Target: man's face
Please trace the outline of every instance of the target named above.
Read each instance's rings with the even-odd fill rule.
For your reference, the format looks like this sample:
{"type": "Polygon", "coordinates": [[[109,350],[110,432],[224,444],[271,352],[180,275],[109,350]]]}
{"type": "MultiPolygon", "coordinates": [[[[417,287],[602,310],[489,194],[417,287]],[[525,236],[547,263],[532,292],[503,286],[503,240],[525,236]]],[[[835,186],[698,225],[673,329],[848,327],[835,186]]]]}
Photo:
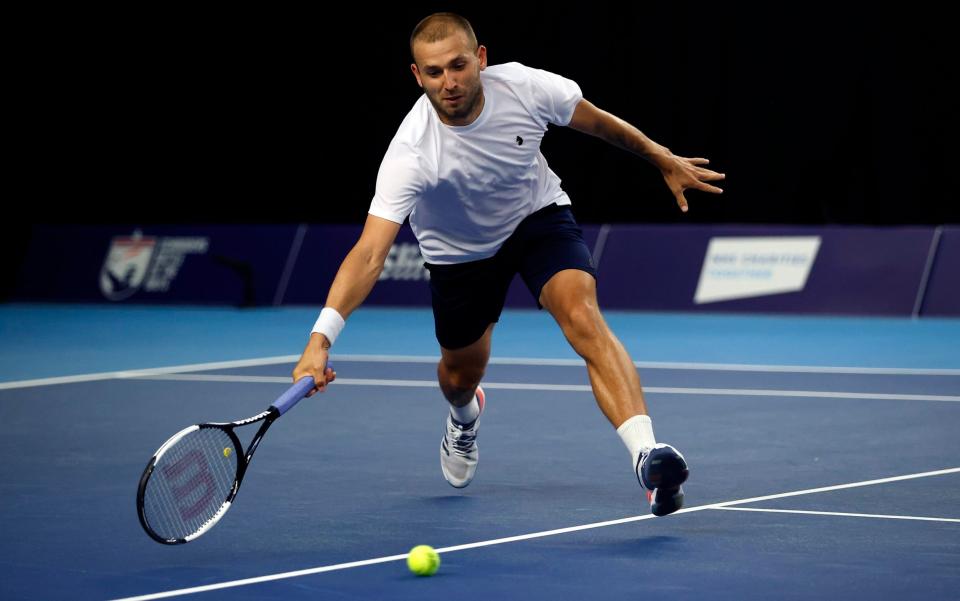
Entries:
{"type": "Polygon", "coordinates": [[[414,75],[443,122],[448,125],[467,125],[475,120],[483,107],[483,93],[479,72],[486,68],[486,48],[480,45],[476,52],[472,52],[466,34],[460,31],[442,40],[434,42],[416,42],[413,47],[415,64],[410,65],[414,75]]]}

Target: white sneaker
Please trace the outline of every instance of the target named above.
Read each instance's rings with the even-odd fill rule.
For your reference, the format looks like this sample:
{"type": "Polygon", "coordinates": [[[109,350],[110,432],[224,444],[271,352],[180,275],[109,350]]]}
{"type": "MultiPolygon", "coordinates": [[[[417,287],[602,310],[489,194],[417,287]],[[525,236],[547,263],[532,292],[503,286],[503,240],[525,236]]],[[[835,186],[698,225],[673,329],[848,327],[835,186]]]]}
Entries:
{"type": "MultiPolygon", "coordinates": [[[[445,434],[441,441],[440,458],[442,473],[449,484],[457,488],[466,487],[472,480],[476,471],[479,455],[478,447],[476,441],[479,417],[469,424],[460,424],[448,411],[445,434]]],[[[483,390],[478,385],[476,393],[481,416],[486,402],[483,390]]]]}

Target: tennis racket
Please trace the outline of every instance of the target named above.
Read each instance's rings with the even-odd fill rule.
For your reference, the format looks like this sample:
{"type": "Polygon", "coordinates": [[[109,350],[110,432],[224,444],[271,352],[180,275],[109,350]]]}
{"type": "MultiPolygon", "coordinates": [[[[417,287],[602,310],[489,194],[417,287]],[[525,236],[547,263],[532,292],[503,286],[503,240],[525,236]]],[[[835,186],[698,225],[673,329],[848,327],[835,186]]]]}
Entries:
{"type": "Polygon", "coordinates": [[[147,534],[157,542],[172,545],[187,543],[204,534],[220,520],[232,504],[254,453],[271,424],[298,403],[314,386],[313,378],[309,376],[300,379],[260,414],[242,420],[222,423],[204,423],[188,427],[175,434],[160,447],[149,461],[139,482],[137,504],[139,520],[147,534]],[[239,427],[263,421],[245,452],[234,430],[239,427]]]}

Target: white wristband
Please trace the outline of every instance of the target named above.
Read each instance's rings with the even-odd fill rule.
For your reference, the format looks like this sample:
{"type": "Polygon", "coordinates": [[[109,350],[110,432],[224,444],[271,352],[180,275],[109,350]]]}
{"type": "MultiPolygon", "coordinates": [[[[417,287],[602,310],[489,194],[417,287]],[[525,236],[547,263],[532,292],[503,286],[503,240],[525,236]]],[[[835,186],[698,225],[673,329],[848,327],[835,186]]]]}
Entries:
{"type": "Polygon", "coordinates": [[[329,307],[324,307],[321,311],[319,316],[312,330],[313,333],[319,333],[324,335],[332,346],[335,340],[345,325],[345,321],[339,313],[334,309],[329,307]]]}

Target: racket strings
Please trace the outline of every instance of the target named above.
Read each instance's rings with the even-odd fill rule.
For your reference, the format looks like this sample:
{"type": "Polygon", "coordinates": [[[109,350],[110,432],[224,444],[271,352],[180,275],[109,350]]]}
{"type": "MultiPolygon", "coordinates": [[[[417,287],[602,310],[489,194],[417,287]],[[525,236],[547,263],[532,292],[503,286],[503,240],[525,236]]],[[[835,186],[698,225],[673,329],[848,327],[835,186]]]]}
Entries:
{"type": "Polygon", "coordinates": [[[147,522],[156,534],[166,539],[182,539],[201,530],[220,510],[231,492],[237,473],[237,450],[228,433],[218,428],[203,428],[189,433],[173,445],[158,459],[144,492],[144,514],[147,522]]]}

